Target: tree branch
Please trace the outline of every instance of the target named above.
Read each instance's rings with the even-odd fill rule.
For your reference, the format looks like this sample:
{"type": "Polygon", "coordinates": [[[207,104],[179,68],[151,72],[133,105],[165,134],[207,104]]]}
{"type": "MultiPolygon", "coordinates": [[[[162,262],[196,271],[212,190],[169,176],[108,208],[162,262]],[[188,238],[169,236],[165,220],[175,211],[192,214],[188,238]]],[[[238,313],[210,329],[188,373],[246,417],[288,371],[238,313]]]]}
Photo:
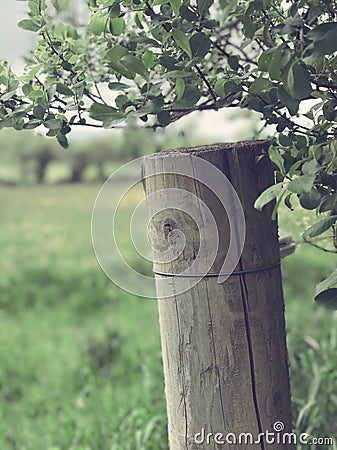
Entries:
{"type": "Polygon", "coordinates": [[[215,93],[211,85],[204,75],[203,73],[197,65],[196,64],[195,68],[198,73],[200,77],[203,81],[207,87],[208,90],[215,103],[217,102],[217,98],[215,93]]]}

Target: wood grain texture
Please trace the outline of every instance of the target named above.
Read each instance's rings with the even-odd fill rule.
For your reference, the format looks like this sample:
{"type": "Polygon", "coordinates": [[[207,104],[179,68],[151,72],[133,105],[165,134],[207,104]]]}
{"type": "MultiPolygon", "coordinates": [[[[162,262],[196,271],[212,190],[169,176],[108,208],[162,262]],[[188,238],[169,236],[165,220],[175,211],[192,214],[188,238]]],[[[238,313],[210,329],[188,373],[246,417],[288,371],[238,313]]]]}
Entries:
{"type": "MultiPolygon", "coordinates": [[[[220,285],[217,278],[204,278],[186,292],[163,299],[166,290],[174,291],[177,279],[156,276],[168,418],[169,442],[171,450],[206,448],[204,449],[287,449],[294,447],[290,444],[269,444],[264,438],[260,444],[216,443],[214,437],[216,433],[252,433],[254,437],[265,431],[273,432],[273,423],[283,421],[287,432],[291,432],[291,411],[282,286],[280,267],[239,276],[233,275],[220,285]],[[197,444],[194,437],[203,430],[212,434],[208,444],[197,444]]],[[[212,163],[225,174],[234,187],[241,201],[246,216],[246,239],[244,249],[236,270],[268,266],[280,260],[277,222],[271,220],[272,204],[265,208],[262,213],[255,210],[253,206],[255,200],[262,191],[273,183],[273,170],[266,157],[256,165],[255,158],[269,146],[263,141],[217,145],[159,153],[146,158],[144,167],[145,175],[162,172],[163,168],[194,164],[189,155],[195,155],[212,163]]],[[[150,230],[151,240],[156,249],[162,251],[167,248],[169,235],[172,230],[179,229],[185,234],[186,244],[183,252],[171,263],[155,263],[155,270],[179,274],[194,261],[203,240],[209,241],[215,236],[209,235],[207,221],[198,227],[192,217],[184,212],[184,206],[189,200],[177,192],[176,209],[171,206],[165,210],[165,190],[160,199],[163,210],[152,218],[150,230]]],[[[150,218],[158,208],[158,196],[155,201],[150,195],[163,189],[177,188],[193,194],[206,203],[215,219],[219,235],[219,250],[210,271],[216,273],[221,269],[229,244],[229,220],[218,199],[207,187],[188,177],[161,173],[146,179],[145,184],[150,218]]],[[[229,208],[228,214],[236,214],[229,208]]],[[[198,215],[203,217],[204,209],[198,215]]]]}

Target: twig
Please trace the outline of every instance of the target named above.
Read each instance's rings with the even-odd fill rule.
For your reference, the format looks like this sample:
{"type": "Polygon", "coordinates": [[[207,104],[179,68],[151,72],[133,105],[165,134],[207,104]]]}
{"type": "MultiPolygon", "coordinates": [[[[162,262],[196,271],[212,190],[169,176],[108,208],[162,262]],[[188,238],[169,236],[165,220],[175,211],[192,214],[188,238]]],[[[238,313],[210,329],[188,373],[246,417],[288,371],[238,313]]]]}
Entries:
{"type": "Polygon", "coordinates": [[[98,94],[98,96],[102,102],[106,105],[107,105],[107,104],[103,97],[102,96],[98,86],[96,82],[94,84],[97,92],[98,94]]]}
{"type": "Polygon", "coordinates": [[[314,247],[325,252],[330,253],[336,254],[337,252],[337,250],[330,250],[314,243],[310,241],[306,240],[304,240],[304,243],[309,244],[309,245],[314,247]]]}
{"type": "Polygon", "coordinates": [[[286,20],[287,19],[285,15],[279,10],[276,7],[271,1],[269,4],[269,5],[271,8],[275,10],[280,17],[284,20],[286,20]]]}
{"type": "Polygon", "coordinates": [[[215,103],[217,102],[217,98],[215,93],[211,85],[204,75],[203,73],[197,65],[195,67],[200,77],[206,85],[210,94],[212,97],[215,103]]]}
{"type": "MultiPolygon", "coordinates": [[[[51,38],[48,32],[49,31],[44,31],[42,34],[43,37],[47,36],[47,40],[49,44],[50,48],[54,54],[58,56],[58,57],[62,62],[63,63],[67,63],[67,62],[61,53],[60,53],[56,50],[54,46],[51,38]]],[[[70,69],[70,73],[74,76],[77,74],[72,70],[74,69],[70,69]]]]}

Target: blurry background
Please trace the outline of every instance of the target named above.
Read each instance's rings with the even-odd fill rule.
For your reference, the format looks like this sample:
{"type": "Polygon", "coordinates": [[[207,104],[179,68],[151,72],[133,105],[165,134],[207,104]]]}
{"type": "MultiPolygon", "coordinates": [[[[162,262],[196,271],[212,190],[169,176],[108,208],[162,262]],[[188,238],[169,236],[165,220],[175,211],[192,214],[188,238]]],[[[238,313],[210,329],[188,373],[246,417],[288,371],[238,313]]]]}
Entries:
{"type": "MultiPolygon", "coordinates": [[[[107,279],[97,263],[91,246],[90,225],[92,207],[103,181],[120,165],[136,157],[162,149],[205,143],[234,141],[254,137],[259,127],[258,118],[247,113],[231,112],[214,115],[197,114],[163,132],[140,130],[90,132],[84,129],[78,130],[72,135],[70,149],[64,151],[53,141],[27,131],[17,132],[6,130],[0,131],[0,211],[1,217],[0,252],[0,450],[103,450],[166,449],[166,418],[157,311],[155,301],[137,298],[120,290],[107,279]]],[[[337,400],[336,315],[314,306],[312,300],[315,284],[325,277],[335,265],[335,256],[305,245],[299,245],[295,254],[284,260],[283,270],[295,428],[318,436],[337,435],[337,400]]],[[[0,58],[8,60],[16,73],[22,70],[21,56],[33,45],[32,35],[15,27],[24,14],[25,3],[12,0],[2,0],[0,22],[0,58]]],[[[316,218],[298,209],[292,213],[284,208],[281,212],[280,222],[281,230],[292,234],[295,240],[300,240],[301,231],[316,218]]],[[[125,217],[129,215],[143,194],[140,185],[123,205],[125,217]]],[[[127,225],[121,221],[118,232],[126,253],[131,252],[127,225]]]]}

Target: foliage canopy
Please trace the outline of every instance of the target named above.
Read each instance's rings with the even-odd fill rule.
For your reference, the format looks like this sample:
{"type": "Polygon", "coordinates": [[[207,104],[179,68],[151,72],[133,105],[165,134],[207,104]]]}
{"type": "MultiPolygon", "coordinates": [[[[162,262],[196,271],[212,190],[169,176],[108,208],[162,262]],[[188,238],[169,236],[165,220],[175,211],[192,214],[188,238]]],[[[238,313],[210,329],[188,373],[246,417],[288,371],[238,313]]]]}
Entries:
{"type": "Polygon", "coordinates": [[[292,196],[297,196],[303,208],[315,210],[322,218],[304,233],[304,239],[311,240],[329,229],[334,230],[337,217],[337,37],[336,0],[253,0],[249,1],[221,0],[87,0],[90,15],[87,24],[78,24],[74,18],[65,18],[66,0],[28,0],[29,16],[19,23],[20,27],[38,34],[39,38],[34,52],[27,57],[27,70],[23,76],[16,77],[5,62],[0,67],[0,126],[27,129],[45,126],[48,136],[56,137],[62,146],[67,147],[67,135],[74,126],[83,125],[108,128],[117,127],[129,119],[150,127],[164,127],[195,111],[239,107],[258,111],[264,124],[276,126],[268,155],[276,167],[278,184],[267,191],[257,200],[256,207],[261,208],[276,197],[278,206],[282,200],[292,209],[292,196]]]}

